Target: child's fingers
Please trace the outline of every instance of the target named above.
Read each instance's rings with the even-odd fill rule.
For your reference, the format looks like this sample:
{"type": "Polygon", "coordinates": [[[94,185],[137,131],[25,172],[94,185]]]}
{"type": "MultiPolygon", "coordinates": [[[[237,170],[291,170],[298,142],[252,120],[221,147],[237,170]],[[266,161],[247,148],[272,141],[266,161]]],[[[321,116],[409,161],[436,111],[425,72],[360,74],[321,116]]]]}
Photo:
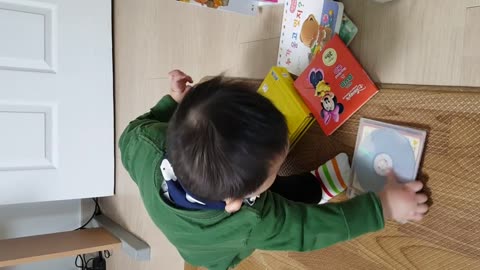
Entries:
{"type": "Polygon", "coordinates": [[[186,76],[182,76],[180,79],[181,82],[185,84],[188,83],[193,83],[193,79],[189,76],[185,75],[186,76]]]}
{"type": "Polygon", "coordinates": [[[387,174],[387,184],[393,184],[397,183],[397,179],[395,173],[394,174],[393,170],[390,170],[387,174]]]}
{"type": "Polygon", "coordinates": [[[183,74],[183,72],[177,69],[171,71],[167,74],[171,77],[173,77],[183,74]]]}
{"type": "Polygon", "coordinates": [[[185,84],[179,81],[173,81],[171,85],[172,90],[175,92],[183,92],[183,89],[185,84]]]}
{"type": "MultiPolygon", "coordinates": [[[[408,220],[397,220],[398,223],[402,225],[408,223],[408,220]]],[[[413,219],[413,218],[414,217],[410,218],[413,219]]]]}
{"type": "Polygon", "coordinates": [[[416,209],[416,213],[419,214],[423,214],[427,212],[428,210],[428,206],[425,204],[419,204],[416,209]]]}
{"type": "Polygon", "coordinates": [[[417,213],[411,217],[410,220],[413,221],[417,222],[422,220],[424,217],[424,215],[419,213],[417,213]]]}
{"type": "Polygon", "coordinates": [[[193,83],[193,79],[188,75],[183,72],[184,71],[178,70],[173,70],[168,73],[170,79],[177,81],[183,81],[191,83],[193,83]]]}
{"type": "Polygon", "coordinates": [[[423,187],[423,183],[419,181],[412,181],[414,182],[409,182],[405,184],[406,187],[415,192],[416,192],[420,191],[423,187]]]}
{"type": "Polygon", "coordinates": [[[415,195],[416,202],[420,204],[420,203],[424,203],[428,201],[428,196],[422,193],[418,194],[415,195]]]}

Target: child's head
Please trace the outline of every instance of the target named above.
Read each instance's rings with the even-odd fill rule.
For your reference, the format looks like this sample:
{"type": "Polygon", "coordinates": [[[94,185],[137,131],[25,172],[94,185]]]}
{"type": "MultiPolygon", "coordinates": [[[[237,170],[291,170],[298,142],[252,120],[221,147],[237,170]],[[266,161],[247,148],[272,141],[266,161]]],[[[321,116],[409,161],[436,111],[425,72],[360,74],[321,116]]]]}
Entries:
{"type": "Polygon", "coordinates": [[[240,81],[226,80],[220,76],[211,80],[194,86],[182,101],[169,124],[167,139],[167,149],[170,161],[177,176],[186,190],[193,195],[203,199],[212,200],[241,199],[262,192],[271,185],[288,150],[288,132],[284,117],[273,105],[269,100],[256,93],[252,86],[240,81]]]}

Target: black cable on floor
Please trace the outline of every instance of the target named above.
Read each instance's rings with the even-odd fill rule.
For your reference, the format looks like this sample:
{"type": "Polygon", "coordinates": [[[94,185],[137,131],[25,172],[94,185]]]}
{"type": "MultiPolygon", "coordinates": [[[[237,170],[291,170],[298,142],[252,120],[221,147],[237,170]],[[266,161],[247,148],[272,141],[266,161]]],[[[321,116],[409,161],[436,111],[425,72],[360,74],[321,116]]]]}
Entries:
{"type": "MultiPolygon", "coordinates": [[[[75,261],[75,265],[78,269],[85,270],[89,270],[93,269],[91,265],[90,267],[89,265],[93,260],[95,258],[86,259],[85,254],[80,254],[76,256],[75,261]]],[[[98,202],[98,198],[92,198],[95,204],[95,208],[90,218],[82,225],[76,229],[75,230],[75,231],[85,229],[85,228],[94,218],[96,216],[101,214],[101,210],[98,202]]],[[[104,251],[104,254],[107,254],[106,252],[108,252],[108,257],[106,256],[105,255],[106,258],[110,257],[110,253],[109,251],[104,251]]]]}
{"type": "Polygon", "coordinates": [[[98,198],[92,198],[95,204],[95,208],[93,213],[89,219],[83,225],[76,229],[74,230],[79,230],[83,229],[92,221],[94,217],[101,214],[101,210],[98,202],[98,198]]]}

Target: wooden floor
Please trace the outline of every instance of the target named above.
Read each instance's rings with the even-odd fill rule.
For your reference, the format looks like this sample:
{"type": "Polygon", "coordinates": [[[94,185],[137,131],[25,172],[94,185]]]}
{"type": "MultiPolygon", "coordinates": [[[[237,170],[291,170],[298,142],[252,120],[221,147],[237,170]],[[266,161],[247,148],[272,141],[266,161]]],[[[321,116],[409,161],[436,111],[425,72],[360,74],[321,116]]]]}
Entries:
{"type": "Polygon", "coordinates": [[[400,226],[391,222],[387,224],[385,230],[327,248],[309,253],[282,252],[278,253],[259,251],[238,266],[237,270],[265,269],[272,270],[282,269],[299,270],[333,269],[337,270],[360,269],[370,270],[397,269],[445,270],[472,269],[480,269],[480,193],[480,143],[480,88],[464,89],[457,87],[441,87],[437,86],[425,87],[383,85],[379,93],[331,136],[326,137],[317,124],[312,126],[288,157],[280,173],[291,174],[310,170],[321,164],[339,152],[345,152],[351,157],[354,149],[360,117],[366,117],[399,124],[403,123],[427,130],[428,136],[420,174],[420,178],[426,185],[425,191],[429,195],[431,208],[425,219],[419,223],[411,223],[400,226]]]}
{"type": "MultiPolygon", "coordinates": [[[[114,0],[115,47],[116,123],[117,138],[130,120],[149,109],[156,101],[168,91],[167,71],[176,68],[183,69],[197,80],[206,75],[213,75],[225,71],[232,76],[261,78],[276,61],[282,10],[278,8],[266,8],[259,17],[249,17],[188,6],[172,0],[114,0]]],[[[390,83],[457,85],[480,86],[480,29],[480,0],[396,0],[388,4],[375,4],[370,0],[345,0],[346,10],[357,23],[361,32],[351,46],[355,54],[375,80],[390,83]]],[[[148,262],[135,262],[122,253],[116,252],[109,261],[109,268],[118,270],[183,269],[183,261],[175,250],[150,220],[143,206],[137,189],[124,170],[117,154],[116,196],[101,201],[102,208],[107,215],[149,243],[152,248],[152,260],[148,262]]],[[[318,269],[319,262],[313,254],[259,253],[254,258],[266,262],[273,260],[285,262],[286,267],[274,269],[318,269]],[[309,265],[295,268],[287,265],[299,265],[300,258],[312,256],[309,265]]],[[[243,269],[273,269],[246,261],[252,265],[243,269]]],[[[368,257],[382,254],[368,253],[368,257]]]]}
{"type": "Polygon", "coordinates": [[[370,0],[344,0],[346,11],[358,25],[361,32],[352,45],[353,51],[375,81],[380,81],[384,83],[394,83],[428,85],[447,85],[480,86],[480,77],[478,73],[480,66],[480,0],[394,0],[386,4],[377,4],[370,0]]]}

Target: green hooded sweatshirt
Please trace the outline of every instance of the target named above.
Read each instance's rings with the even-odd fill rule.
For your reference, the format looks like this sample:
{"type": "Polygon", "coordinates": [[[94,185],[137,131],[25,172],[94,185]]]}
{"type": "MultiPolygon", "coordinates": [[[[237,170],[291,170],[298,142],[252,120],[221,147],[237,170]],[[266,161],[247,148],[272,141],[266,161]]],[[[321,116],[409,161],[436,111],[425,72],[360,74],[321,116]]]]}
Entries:
{"type": "Polygon", "coordinates": [[[373,193],[368,193],[345,202],[320,205],[309,205],[290,201],[270,191],[263,193],[252,206],[245,205],[237,212],[232,214],[216,210],[186,210],[175,207],[163,194],[161,187],[163,180],[160,165],[166,153],[166,133],[169,120],[178,106],[171,96],[165,96],[150,111],[131,122],[121,136],[119,144],[123,164],[138,187],[146,209],[153,221],[175,247],[186,261],[193,265],[206,267],[211,270],[224,270],[236,265],[257,249],[284,251],[309,251],[323,248],[344,241],[349,240],[366,233],[381,230],[384,226],[384,219],[380,199],[373,193]]]}

